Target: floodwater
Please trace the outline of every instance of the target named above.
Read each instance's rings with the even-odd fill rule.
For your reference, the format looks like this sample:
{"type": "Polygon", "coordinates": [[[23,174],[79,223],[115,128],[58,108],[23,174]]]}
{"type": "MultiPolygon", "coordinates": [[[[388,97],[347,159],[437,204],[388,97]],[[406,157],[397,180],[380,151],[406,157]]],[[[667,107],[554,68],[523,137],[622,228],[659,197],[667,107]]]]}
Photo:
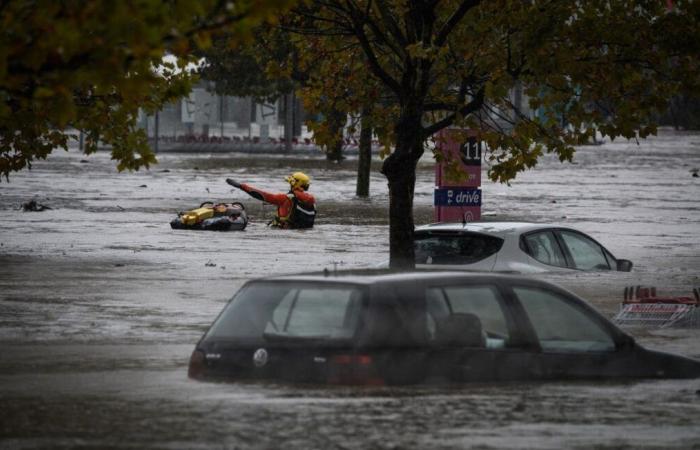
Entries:
{"type": "MultiPolygon", "coordinates": [[[[378,388],[299,386],[253,383],[209,383],[187,380],[185,367],[194,344],[237,288],[253,276],[328,268],[364,267],[386,260],[388,248],[387,193],[385,178],[373,171],[370,200],[355,199],[354,159],[335,164],[317,157],[275,158],[269,156],[164,154],[150,171],[118,174],[107,153],[84,156],[74,150],[58,153],[0,184],[0,408],[0,448],[428,448],[439,449],[466,448],[700,448],[700,380],[478,384],[455,387],[378,388]],[[300,169],[311,175],[321,214],[314,230],[280,231],[264,226],[272,211],[224,183],[226,176],[271,189],[284,189],[283,176],[300,169]],[[207,201],[243,201],[252,219],[245,232],[218,233],[171,230],[168,223],[177,213],[207,201]],[[19,205],[33,198],[53,209],[42,212],[22,212],[19,205]]],[[[572,165],[548,157],[508,186],[484,181],[483,220],[541,220],[575,226],[597,238],[616,255],[636,263],[631,273],[583,273],[544,276],[583,296],[610,317],[617,310],[625,285],[655,285],[660,294],[687,295],[700,284],[700,180],[690,171],[700,168],[700,134],[664,131],[656,138],[638,143],[625,141],[580,148],[572,165]]],[[[700,358],[700,331],[631,329],[630,333],[648,347],[700,358]]],[[[416,224],[428,223],[432,217],[433,163],[428,159],[420,163],[416,191],[416,224]]]]}

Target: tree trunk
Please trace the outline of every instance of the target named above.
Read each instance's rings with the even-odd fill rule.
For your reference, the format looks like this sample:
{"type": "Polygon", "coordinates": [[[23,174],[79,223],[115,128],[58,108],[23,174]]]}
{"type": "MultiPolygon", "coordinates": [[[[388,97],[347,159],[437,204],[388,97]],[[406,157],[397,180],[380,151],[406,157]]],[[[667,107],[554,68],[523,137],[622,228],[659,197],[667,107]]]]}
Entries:
{"type": "Polygon", "coordinates": [[[328,121],[329,127],[337,137],[336,141],[329,147],[326,155],[328,161],[342,161],[343,159],[342,151],[343,143],[343,131],[347,117],[344,112],[334,111],[329,114],[328,121]]]}
{"type": "Polygon", "coordinates": [[[284,115],[284,148],[286,153],[291,153],[292,149],[293,129],[293,93],[284,95],[284,104],[285,108],[284,115]]]}
{"type": "Polygon", "coordinates": [[[415,166],[411,166],[410,162],[406,161],[406,170],[388,177],[390,201],[389,210],[390,232],[390,268],[395,269],[411,269],[415,267],[414,237],[413,204],[413,198],[415,183],[415,166]]]}
{"type": "Polygon", "coordinates": [[[342,148],[343,144],[342,139],[338,139],[329,149],[327,153],[327,160],[332,161],[338,162],[343,160],[344,158],[342,154],[342,148]]]}
{"type": "Polygon", "coordinates": [[[154,149],[153,149],[155,154],[158,154],[159,150],[159,132],[160,134],[159,125],[159,111],[156,111],[155,114],[154,135],[154,149]]]}
{"type": "Polygon", "coordinates": [[[387,177],[389,188],[390,202],[389,209],[390,231],[390,268],[403,270],[415,268],[414,234],[413,203],[417,163],[423,153],[423,147],[421,115],[417,114],[405,114],[396,127],[396,146],[393,153],[383,162],[382,173],[387,177]]]}
{"type": "Polygon", "coordinates": [[[365,198],[369,196],[371,164],[372,136],[371,117],[370,119],[369,108],[364,108],[362,112],[360,137],[359,144],[359,153],[356,192],[356,196],[365,198]]]}

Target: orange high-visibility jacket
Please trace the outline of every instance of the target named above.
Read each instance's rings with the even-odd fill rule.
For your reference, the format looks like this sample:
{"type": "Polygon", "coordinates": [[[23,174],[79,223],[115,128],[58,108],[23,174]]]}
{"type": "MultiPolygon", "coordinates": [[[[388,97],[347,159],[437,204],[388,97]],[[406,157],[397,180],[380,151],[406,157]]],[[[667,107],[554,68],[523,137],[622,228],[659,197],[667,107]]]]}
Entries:
{"type": "Polygon", "coordinates": [[[240,188],[254,198],[277,206],[277,215],[275,219],[276,225],[286,229],[289,225],[288,221],[293,213],[294,203],[295,199],[302,205],[315,210],[315,197],[311,194],[301,189],[298,189],[285,193],[280,192],[276,193],[272,193],[259,189],[247,184],[242,183],[240,188]]]}

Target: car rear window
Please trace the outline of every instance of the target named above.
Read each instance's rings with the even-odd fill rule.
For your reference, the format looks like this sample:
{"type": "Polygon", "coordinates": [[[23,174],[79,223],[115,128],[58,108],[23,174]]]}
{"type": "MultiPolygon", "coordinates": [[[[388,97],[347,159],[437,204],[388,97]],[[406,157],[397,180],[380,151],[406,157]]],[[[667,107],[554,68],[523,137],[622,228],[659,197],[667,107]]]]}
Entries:
{"type": "Polygon", "coordinates": [[[420,264],[448,264],[453,265],[472,264],[482,260],[498,252],[503,244],[503,240],[497,237],[476,233],[448,232],[432,232],[428,233],[415,233],[415,263],[420,264]]]}
{"type": "Polygon", "coordinates": [[[291,283],[255,283],[248,286],[238,293],[226,307],[207,333],[207,337],[254,340],[296,339],[300,338],[317,339],[348,339],[353,337],[356,331],[362,304],[363,293],[357,286],[341,285],[319,285],[291,283]]]}

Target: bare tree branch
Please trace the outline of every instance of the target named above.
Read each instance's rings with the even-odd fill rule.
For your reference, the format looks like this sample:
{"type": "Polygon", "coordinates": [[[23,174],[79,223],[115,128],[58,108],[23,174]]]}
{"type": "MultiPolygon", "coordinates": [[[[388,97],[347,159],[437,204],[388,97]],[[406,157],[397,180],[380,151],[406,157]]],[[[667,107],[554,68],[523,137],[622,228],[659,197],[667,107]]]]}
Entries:
{"type": "Polygon", "coordinates": [[[375,4],[379,12],[383,22],[386,26],[391,35],[395,38],[399,45],[404,48],[408,45],[408,41],[407,37],[403,34],[398,24],[389,10],[384,0],[376,0],[375,4]]]}
{"type": "Polygon", "coordinates": [[[365,32],[364,27],[366,16],[364,12],[359,10],[351,10],[351,19],[353,23],[357,39],[362,47],[371,69],[376,76],[398,96],[401,96],[402,89],[400,83],[389,74],[382,66],[377,58],[369,39],[365,32]]]}
{"type": "Polygon", "coordinates": [[[448,37],[454,29],[464,17],[468,11],[477,6],[481,3],[480,0],[464,0],[458,7],[438,32],[434,44],[440,48],[446,41],[448,37]]]}
{"type": "MultiPolygon", "coordinates": [[[[360,15],[364,17],[364,22],[370,29],[377,40],[390,49],[399,60],[405,60],[408,56],[406,50],[405,38],[400,39],[395,37],[399,44],[396,42],[388,38],[382,28],[372,19],[371,10],[372,1],[368,2],[367,6],[362,12],[361,8],[351,1],[352,7],[360,18],[360,15]]],[[[401,35],[400,30],[397,30],[397,34],[401,35]]]]}
{"type": "Polygon", "coordinates": [[[453,124],[457,118],[458,115],[462,116],[466,116],[475,112],[483,107],[485,98],[485,88],[481,87],[476,93],[471,101],[458,110],[457,112],[450,114],[441,120],[427,127],[424,127],[424,131],[425,135],[431,135],[453,124]]]}

